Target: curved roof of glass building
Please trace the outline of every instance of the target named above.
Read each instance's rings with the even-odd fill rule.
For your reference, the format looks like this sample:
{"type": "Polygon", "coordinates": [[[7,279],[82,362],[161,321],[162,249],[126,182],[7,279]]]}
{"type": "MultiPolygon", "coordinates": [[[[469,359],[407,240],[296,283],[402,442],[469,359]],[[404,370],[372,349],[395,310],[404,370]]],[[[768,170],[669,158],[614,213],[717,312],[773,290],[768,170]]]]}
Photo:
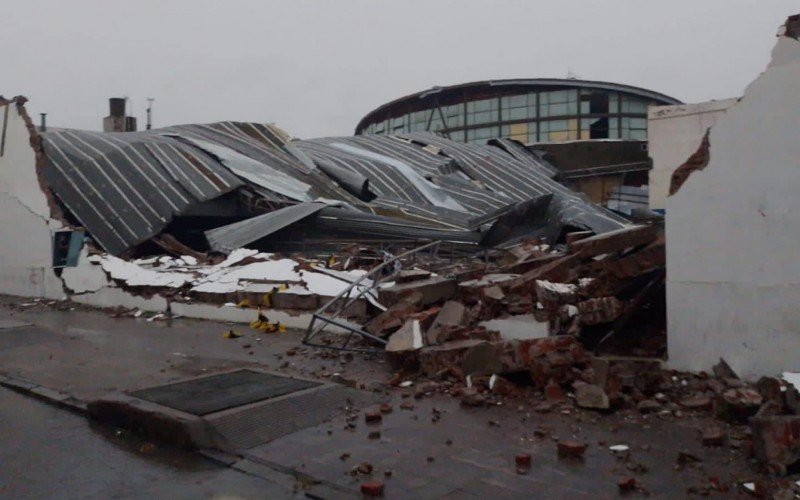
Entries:
{"type": "Polygon", "coordinates": [[[680,104],[679,100],[661,93],[637,87],[615,83],[572,79],[547,79],[541,78],[480,81],[433,88],[402,97],[380,106],[363,117],[356,128],[356,134],[369,133],[404,133],[420,131],[441,131],[455,140],[473,142],[495,137],[511,137],[529,142],[589,138],[645,138],[646,128],[640,120],[646,120],[647,106],[651,104],[661,105],[680,104]]]}

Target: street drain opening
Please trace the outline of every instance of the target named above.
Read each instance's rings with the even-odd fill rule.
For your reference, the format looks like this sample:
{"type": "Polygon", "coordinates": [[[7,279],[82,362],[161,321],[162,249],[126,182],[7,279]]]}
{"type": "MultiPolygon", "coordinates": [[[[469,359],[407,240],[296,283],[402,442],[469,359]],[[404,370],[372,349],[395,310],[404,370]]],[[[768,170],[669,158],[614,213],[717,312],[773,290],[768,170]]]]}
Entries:
{"type": "Polygon", "coordinates": [[[202,416],[241,406],[282,396],[322,385],[321,383],[248,370],[239,370],[140,390],[130,393],[131,396],[195,415],[202,416]]]}

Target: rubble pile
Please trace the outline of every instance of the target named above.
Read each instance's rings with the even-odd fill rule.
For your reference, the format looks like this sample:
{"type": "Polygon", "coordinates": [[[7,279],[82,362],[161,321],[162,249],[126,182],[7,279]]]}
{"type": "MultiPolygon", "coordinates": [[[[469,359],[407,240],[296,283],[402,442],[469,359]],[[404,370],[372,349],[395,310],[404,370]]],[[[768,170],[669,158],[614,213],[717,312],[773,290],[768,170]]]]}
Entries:
{"type": "MultiPolygon", "coordinates": [[[[593,368],[585,350],[616,334],[628,333],[636,315],[645,310],[648,322],[638,331],[645,336],[663,338],[664,326],[659,315],[653,311],[663,299],[664,239],[655,226],[636,226],[596,236],[583,232],[566,235],[567,245],[552,251],[547,245],[521,244],[500,255],[491,273],[483,262],[455,279],[416,270],[401,271],[392,283],[379,287],[378,300],[387,308],[364,325],[365,332],[388,339],[386,350],[401,364],[417,364],[424,375],[435,376],[447,371],[475,375],[528,372],[537,388],[545,388],[551,381],[565,387],[582,378],[577,373],[593,368]]],[[[626,354],[655,354],[639,351],[626,354]]]]}

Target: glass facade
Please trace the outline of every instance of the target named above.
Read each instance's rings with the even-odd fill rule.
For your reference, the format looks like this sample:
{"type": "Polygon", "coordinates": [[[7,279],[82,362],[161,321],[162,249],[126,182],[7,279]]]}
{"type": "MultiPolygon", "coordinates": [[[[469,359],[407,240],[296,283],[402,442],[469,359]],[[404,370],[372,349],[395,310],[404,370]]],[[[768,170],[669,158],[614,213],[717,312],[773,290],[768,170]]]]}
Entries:
{"type": "Polygon", "coordinates": [[[505,91],[495,97],[472,99],[465,99],[460,102],[394,116],[383,121],[371,123],[359,133],[397,134],[410,132],[431,131],[442,133],[456,141],[481,144],[498,137],[515,139],[525,143],[562,141],[585,139],[647,139],[647,109],[650,104],[665,104],[623,92],[586,88],[566,88],[564,89],[518,92],[512,93],[505,91]]]}

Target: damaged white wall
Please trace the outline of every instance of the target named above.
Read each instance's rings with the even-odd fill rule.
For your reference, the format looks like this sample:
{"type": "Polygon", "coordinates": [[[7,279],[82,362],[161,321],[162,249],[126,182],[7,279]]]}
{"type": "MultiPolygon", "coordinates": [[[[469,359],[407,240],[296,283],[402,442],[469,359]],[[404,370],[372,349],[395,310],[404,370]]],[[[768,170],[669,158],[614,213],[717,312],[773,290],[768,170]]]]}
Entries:
{"type": "Polygon", "coordinates": [[[2,240],[0,247],[0,293],[37,297],[61,298],[65,295],[61,283],[52,270],[52,231],[63,227],[60,223],[50,218],[48,202],[39,184],[36,172],[36,155],[30,144],[30,134],[25,120],[16,104],[12,102],[0,107],[0,129],[4,134],[0,139],[2,153],[0,157],[0,233],[2,240]]]}
{"type": "MultiPolygon", "coordinates": [[[[122,307],[152,312],[165,312],[171,306],[165,298],[156,294],[136,295],[119,286],[108,277],[109,271],[96,262],[99,256],[89,257],[86,247],[81,251],[77,267],[63,268],[60,278],[53,269],[53,231],[67,228],[61,221],[53,218],[48,199],[40,183],[36,169],[36,153],[31,144],[31,133],[22,107],[12,102],[0,107],[0,236],[0,293],[25,297],[38,297],[61,300],[68,298],[75,302],[98,307],[122,307]]],[[[256,318],[258,311],[197,302],[172,304],[172,314],[190,317],[249,323],[256,318]]],[[[310,272],[304,277],[309,281],[308,288],[290,287],[289,292],[334,295],[347,286],[346,282],[321,274],[310,272]]],[[[311,313],[266,309],[271,321],[278,321],[289,327],[306,328],[311,313]]],[[[133,267],[160,283],[159,279],[170,273],[156,273],[105,255],[102,262],[114,260],[133,267]]],[[[270,278],[273,272],[265,271],[264,275],[257,278],[270,278]]],[[[219,287],[229,283],[211,283],[219,287]]]]}
{"type": "Polygon", "coordinates": [[[651,106],[648,110],[648,148],[652,163],[652,169],[649,173],[649,207],[654,210],[666,208],[671,176],[675,169],[684,163],[689,156],[697,150],[707,129],[712,126],[731,106],[735,105],[738,99],[724,99],[698,103],[663,106],[651,106]]]}
{"type": "Polygon", "coordinates": [[[750,378],[800,369],[800,191],[800,41],[780,35],[770,66],[747,89],[742,100],[717,121],[710,133],[710,161],[703,170],[695,171],[675,194],[667,199],[668,336],[670,365],[678,369],[707,370],[722,356],[739,374],[750,378]]]}

